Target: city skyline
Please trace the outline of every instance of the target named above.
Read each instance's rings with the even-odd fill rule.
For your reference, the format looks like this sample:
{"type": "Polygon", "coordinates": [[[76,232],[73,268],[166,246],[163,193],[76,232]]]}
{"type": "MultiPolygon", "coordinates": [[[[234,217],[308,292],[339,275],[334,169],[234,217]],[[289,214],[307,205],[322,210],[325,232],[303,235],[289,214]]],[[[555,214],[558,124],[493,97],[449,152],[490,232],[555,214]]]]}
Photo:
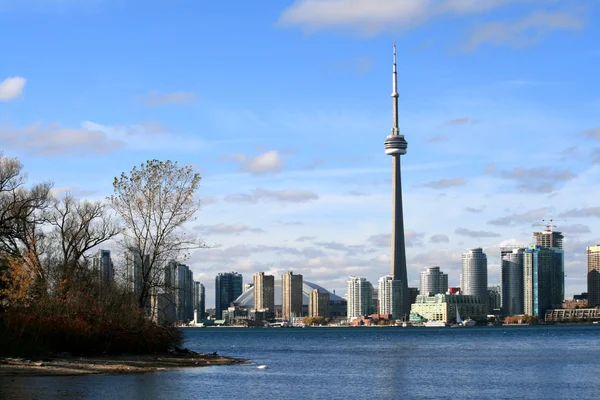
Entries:
{"type": "MultiPolygon", "coordinates": [[[[391,7],[387,16],[364,7],[361,15],[319,10],[309,1],[223,7],[182,2],[178,12],[161,3],[146,4],[142,14],[134,2],[105,0],[92,2],[25,0],[14,6],[0,5],[0,26],[12,33],[4,51],[11,55],[0,66],[0,144],[5,155],[19,158],[32,183],[52,179],[57,195],[69,190],[79,198],[102,199],[111,193],[112,178],[150,158],[171,159],[194,166],[203,176],[199,194],[205,205],[188,228],[221,248],[193,251],[191,258],[183,261],[206,287],[207,307],[214,306],[214,280],[218,272],[239,271],[247,284],[259,270],[278,277],[290,269],[332,291],[345,294],[347,276],[363,276],[373,283],[389,272],[391,231],[389,158],[380,153],[382,137],[389,128],[389,47],[396,39],[398,48],[399,119],[411,143],[410,156],[402,161],[408,286],[417,287],[423,267],[438,266],[449,276],[449,286],[458,286],[463,251],[481,246],[488,257],[488,284],[500,284],[500,247],[532,244],[531,232],[544,229],[542,219],[553,219],[564,236],[566,297],[586,291],[586,247],[599,244],[600,144],[600,100],[597,80],[591,67],[600,59],[599,28],[590,22],[600,15],[600,5],[588,4],[578,7],[551,2],[496,2],[486,7],[445,0],[435,6],[391,7]],[[104,29],[110,16],[112,30],[104,29]]],[[[339,8],[350,2],[323,0],[339,8]]]]}

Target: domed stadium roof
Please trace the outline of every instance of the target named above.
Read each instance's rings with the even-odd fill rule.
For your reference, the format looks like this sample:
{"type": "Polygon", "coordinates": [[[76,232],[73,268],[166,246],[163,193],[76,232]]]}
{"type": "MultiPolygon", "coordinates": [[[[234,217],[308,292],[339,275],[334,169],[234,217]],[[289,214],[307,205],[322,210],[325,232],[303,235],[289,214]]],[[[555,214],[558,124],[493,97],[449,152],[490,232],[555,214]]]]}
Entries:
{"type": "MultiPolygon", "coordinates": [[[[330,292],[324,288],[316,284],[304,280],[302,289],[303,293],[303,305],[309,306],[309,295],[314,289],[318,289],[322,293],[329,293],[330,298],[330,302],[346,301],[344,299],[330,292]]],[[[234,301],[234,303],[242,307],[253,308],[254,304],[254,287],[251,287],[234,301]]],[[[275,280],[274,286],[275,307],[281,307],[282,297],[282,280],[275,280]]]]}

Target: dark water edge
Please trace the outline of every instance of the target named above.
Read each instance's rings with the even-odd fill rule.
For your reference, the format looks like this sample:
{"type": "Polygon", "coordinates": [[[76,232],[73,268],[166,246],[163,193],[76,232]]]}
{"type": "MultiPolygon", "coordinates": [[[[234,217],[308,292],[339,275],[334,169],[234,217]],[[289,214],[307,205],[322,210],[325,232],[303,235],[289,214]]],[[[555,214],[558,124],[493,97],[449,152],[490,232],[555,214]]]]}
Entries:
{"type": "Polygon", "coordinates": [[[483,327],[451,329],[447,328],[337,328],[251,329],[222,328],[218,329],[185,329],[186,346],[192,350],[250,359],[254,364],[185,369],[137,375],[67,377],[0,377],[0,399],[282,399],[352,399],[356,398],[383,399],[596,399],[600,398],[600,325],[572,325],[568,326],[483,327]],[[257,365],[267,365],[268,369],[258,369],[257,365]]]}

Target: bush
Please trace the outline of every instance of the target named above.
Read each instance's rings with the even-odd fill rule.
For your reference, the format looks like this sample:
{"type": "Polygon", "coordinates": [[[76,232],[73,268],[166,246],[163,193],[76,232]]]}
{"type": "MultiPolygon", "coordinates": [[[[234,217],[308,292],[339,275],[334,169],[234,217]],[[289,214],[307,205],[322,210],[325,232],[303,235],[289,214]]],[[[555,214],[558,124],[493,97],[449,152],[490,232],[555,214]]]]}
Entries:
{"type": "Polygon", "coordinates": [[[0,354],[8,356],[46,356],[58,353],[69,353],[73,355],[131,354],[167,352],[182,345],[182,332],[176,328],[160,326],[148,319],[132,300],[126,295],[115,295],[101,299],[82,291],[70,292],[57,298],[46,298],[24,307],[11,307],[0,314],[0,354]]]}

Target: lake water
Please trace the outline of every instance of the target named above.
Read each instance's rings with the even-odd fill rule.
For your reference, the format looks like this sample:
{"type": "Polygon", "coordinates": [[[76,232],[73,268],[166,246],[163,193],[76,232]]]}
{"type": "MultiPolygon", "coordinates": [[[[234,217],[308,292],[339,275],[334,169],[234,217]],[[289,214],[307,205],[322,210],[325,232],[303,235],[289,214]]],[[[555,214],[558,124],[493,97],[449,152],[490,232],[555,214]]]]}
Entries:
{"type": "Polygon", "coordinates": [[[192,350],[248,358],[254,364],[185,369],[145,374],[112,376],[15,378],[0,377],[0,399],[220,399],[439,399],[600,399],[600,325],[576,325],[572,326],[441,328],[364,328],[250,329],[223,328],[219,329],[185,329],[186,346],[192,350]],[[268,369],[258,369],[257,365],[267,365],[268,369]]]}

